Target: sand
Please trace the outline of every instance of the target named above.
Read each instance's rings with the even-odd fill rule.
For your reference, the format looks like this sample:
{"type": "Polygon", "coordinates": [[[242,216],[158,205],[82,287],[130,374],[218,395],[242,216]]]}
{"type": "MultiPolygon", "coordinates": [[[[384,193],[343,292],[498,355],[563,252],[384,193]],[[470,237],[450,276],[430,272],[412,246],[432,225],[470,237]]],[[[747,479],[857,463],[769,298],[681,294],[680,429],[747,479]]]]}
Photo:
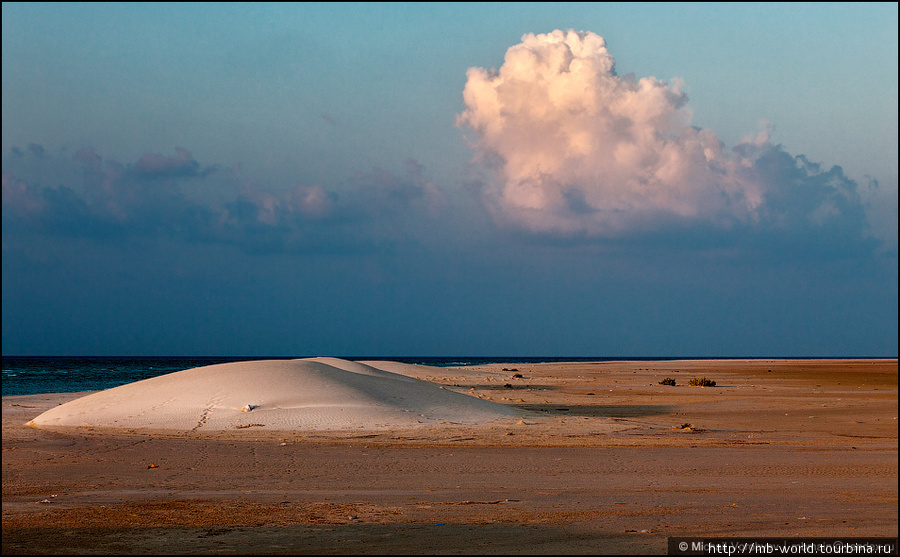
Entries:
{"type": "Polygon", "coordinates": [[[135,382],[82,397],[46,411],[29,422],[34,427],[52,429],[89,427],[98,430],[205,432],[257,427],[270,431],[292,431],[357,429],[376,430],[431,426],[443,423],[475,424],[512,417],[525,413],[504,405],[451,391],[434,383],[375,367],[381,365],[400,372],[415,373],[418,368],[392,362],[366,364],[334,358],[305,358],[301,359],[236,362],[199,367],[135,382]]]}
{"type": "Polygon", "coordinates": [[[431,368],[384,362],[357,364],[317,359],[323,389],[312,396],[333,406],[360,394],[350,420],[326,412],[313,419],[298,409],[297,392],[281,389],[282,402],[259,399],[266,381],[244,389],[245,396],[210,403],[209,393],[190,393],[200,401],[170,402],[169,429],[133,421],[110,426],[110,421],[141,413],[133,403],[116,397],[103,403],[120,410],[104,414],[81,393],[3,397],[3,554],[142,553],[474,554],[525,553],[664,554],[669,536],[898,536],[897,360],[752,360],[580,363],[431,368]],[[78,405],[95,423],[24,425],[42,415],[72,418],[78,405]],[[407,386],[402,401],[375,390],[367,377],[407,386]],[[458,396],[428,407],[435,389],[458,396]],[[689,387],[692,377],[715,379],[716,387],[689,387]],[[220,414],[195,427],[207,407],[220,414]],[[475,400],[484,415],[475,416],[464,409],[475,400]],[[658,384],[666,376],[676,379],[675,387],[658,384]]]}

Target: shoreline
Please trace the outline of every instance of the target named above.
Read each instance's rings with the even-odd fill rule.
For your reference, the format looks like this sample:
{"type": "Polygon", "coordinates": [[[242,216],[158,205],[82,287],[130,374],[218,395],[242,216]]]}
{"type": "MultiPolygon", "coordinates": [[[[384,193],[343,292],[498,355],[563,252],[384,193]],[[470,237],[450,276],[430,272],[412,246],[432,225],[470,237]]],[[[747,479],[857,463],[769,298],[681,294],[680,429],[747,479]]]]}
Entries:
{"type": "Polygon", "coordinates": [[[23,424],[41,412],[81,393],[3,396],[3,554],[54,553],[209,553],[665,553],[669,536],[897,536],[897,359],[808,360],[746,359],[740,360],[668,360],[542,363],[485,365],[462,368],[420,367],[414,375],[450,389],[528,411],[526,419],[481,424],[384,430],[306,431],[264,431],[264,427],[198,434],[34,429],[23,424]],[[688,387],[688,379],[705,376],[716,381],[716,387],[688,387]],[[676,378],[675,387],[658,384],[666,376],[676,378]]]}

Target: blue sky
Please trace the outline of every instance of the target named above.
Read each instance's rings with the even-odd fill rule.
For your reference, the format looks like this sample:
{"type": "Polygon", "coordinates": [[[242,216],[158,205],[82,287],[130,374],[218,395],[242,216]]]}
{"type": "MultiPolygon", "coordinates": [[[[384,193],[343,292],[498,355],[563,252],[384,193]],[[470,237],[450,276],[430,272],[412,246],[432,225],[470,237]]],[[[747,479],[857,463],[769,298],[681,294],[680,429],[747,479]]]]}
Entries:
{"type": "Polygon", "coordinates": [[[897,356],[897,4],[150,4],[2,4],[3,354],[691,356],[897,356]]]}

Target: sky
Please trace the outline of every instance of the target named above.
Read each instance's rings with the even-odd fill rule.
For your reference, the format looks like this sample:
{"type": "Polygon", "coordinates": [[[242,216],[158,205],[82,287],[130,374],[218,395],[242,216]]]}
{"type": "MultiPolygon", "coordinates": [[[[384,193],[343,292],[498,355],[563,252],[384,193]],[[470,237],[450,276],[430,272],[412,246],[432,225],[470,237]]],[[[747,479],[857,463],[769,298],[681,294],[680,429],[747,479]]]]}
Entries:
{"type": "Polygon", "coordinates": [[[898,4],[688,4],[574,3],[54,4],[2,3],[2,349],[4,355],[413,356],[580,357],[897,357],[898,317],[898,4]]]}

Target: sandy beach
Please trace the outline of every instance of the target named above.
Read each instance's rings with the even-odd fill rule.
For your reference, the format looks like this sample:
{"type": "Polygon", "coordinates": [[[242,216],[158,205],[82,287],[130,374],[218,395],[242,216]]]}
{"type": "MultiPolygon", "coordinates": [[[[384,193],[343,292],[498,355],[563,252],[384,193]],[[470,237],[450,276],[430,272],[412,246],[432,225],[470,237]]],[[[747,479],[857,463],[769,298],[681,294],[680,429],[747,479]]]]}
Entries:
{"type": "MultiPolygon", "coordinates": [[[[434,368],[370,362],[375,368],[432,384],[443,391],[477,398],[481,419],[466,421],[456,410],[417,404],[426,398],[416,386],[403,400],[416,402],[413,419],[397,418],[398,414],[358,414],[379,423],[330,422],[282,421],[265,403],[235,398],[236,423],[221,417],[218,428],[149,429],[138,422],[112,429],[99,426],[29,427],[26,423],[89,392],[3,397],[3,554],[665,554],[668,536],[896,537],[898,533],[898,362],[891,360],[718,360],[488,365],[464,368],[434,368]],[[712,388],[688,385],[694,377],[716,381],[712,388]],[[513,411],[506,415],[492,415],[490,401],[513,411]]],[[[327,375],[327,380],[380,398],[371,381],[386,379],[379,372],[364,372],[375,379],[327,375]]]]}

